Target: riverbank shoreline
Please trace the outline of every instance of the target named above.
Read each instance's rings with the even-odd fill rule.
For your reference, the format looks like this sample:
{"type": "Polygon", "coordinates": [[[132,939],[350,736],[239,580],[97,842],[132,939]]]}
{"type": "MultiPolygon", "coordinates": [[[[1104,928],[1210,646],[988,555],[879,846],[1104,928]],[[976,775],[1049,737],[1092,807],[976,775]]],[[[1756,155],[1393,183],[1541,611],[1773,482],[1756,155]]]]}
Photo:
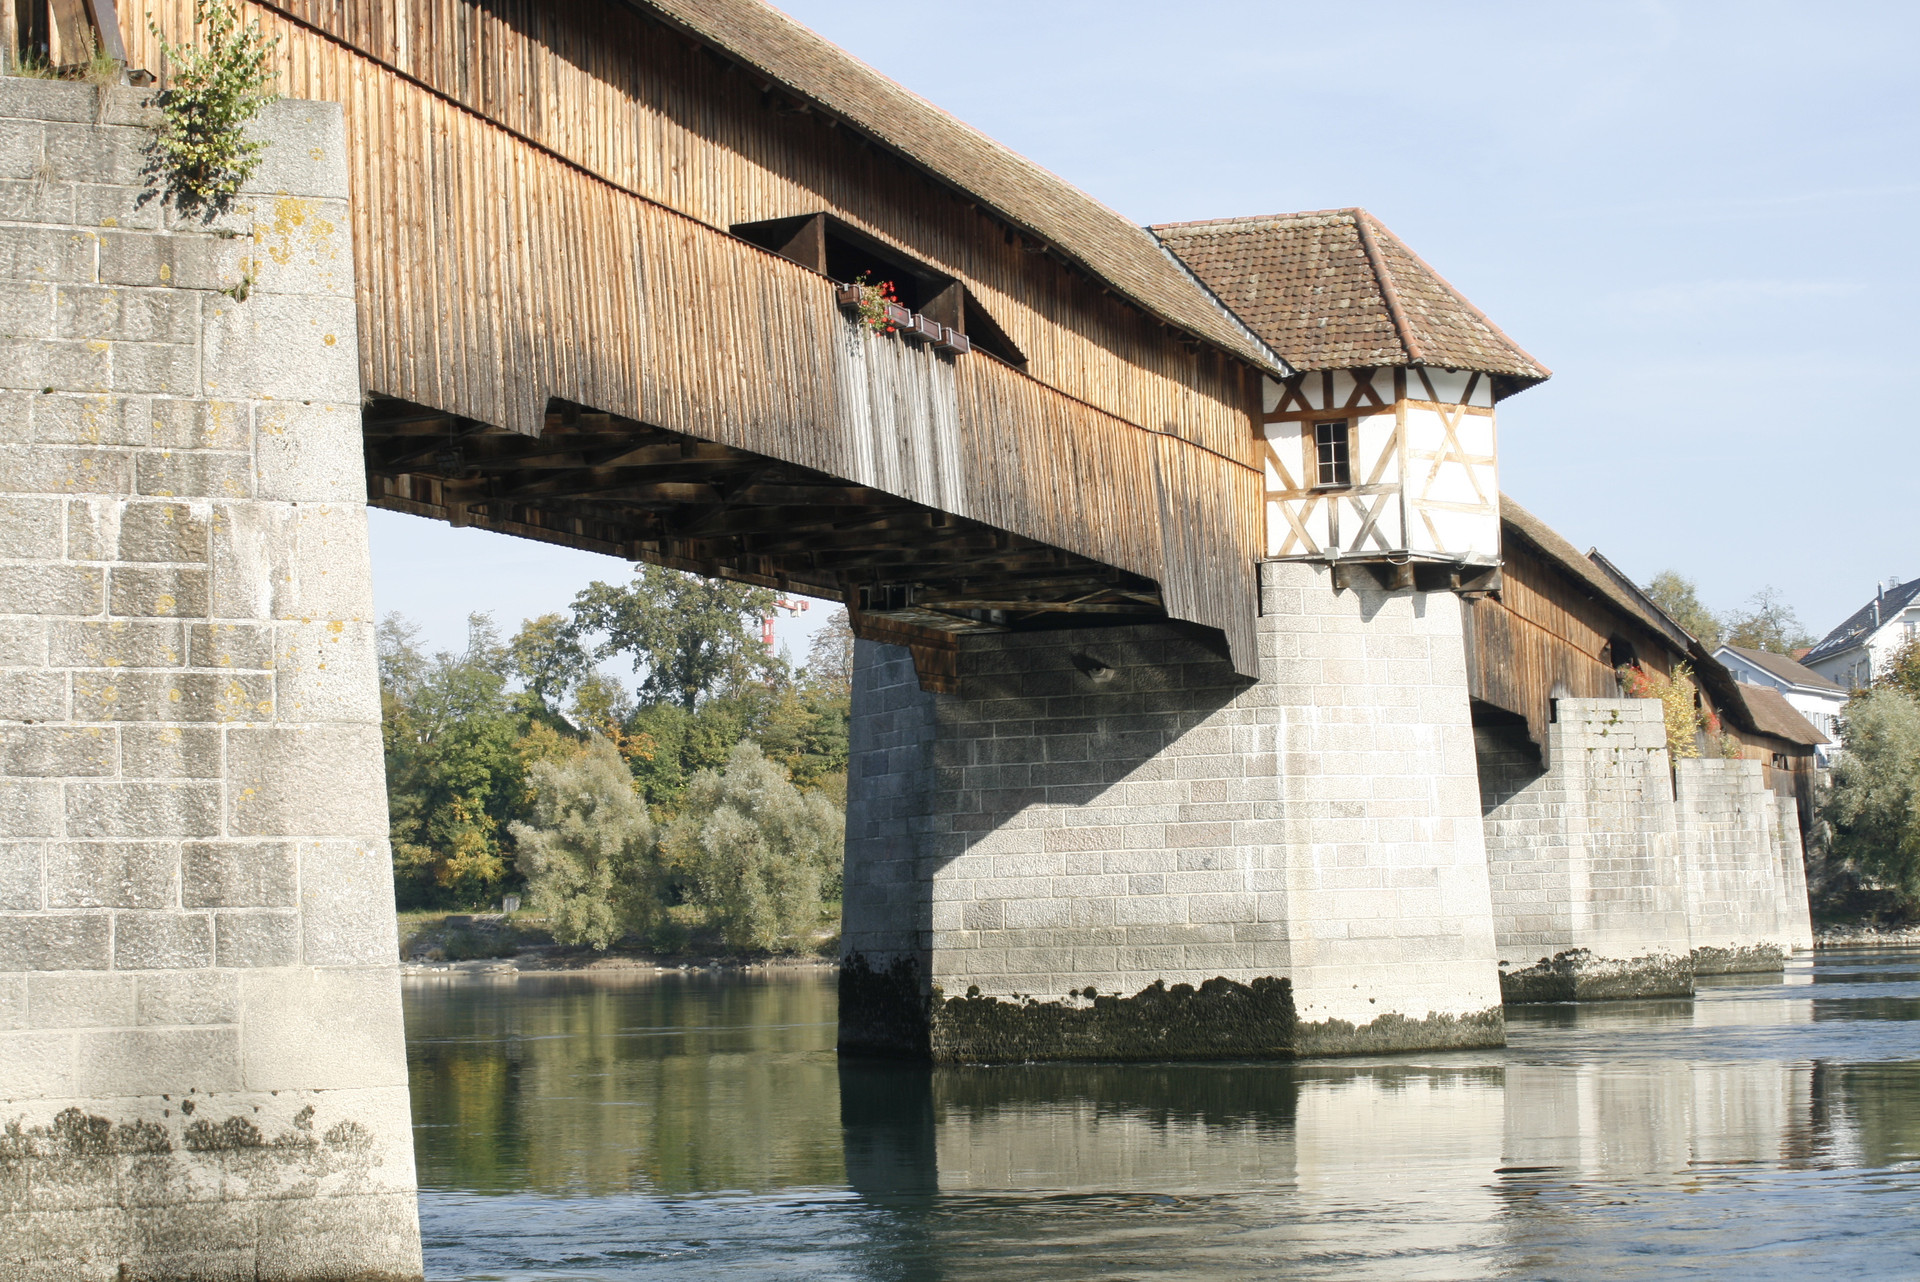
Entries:
{"type": "Polygon", "coordinates": [[[407,959],[400,964],[402,977],[523,974],[680,974],[779,971],[834,971],[839,964],[836,958],[800,955],[763,956],[697,955],[691,956],[606,953],[533,947],[507,957],[448,960],[407,959]]]}
{"type": "Polygon", "coordinates": [[[1920,947],[1920,925],[1888,928],[1854,926],[1818,926],[1815,931],[1814,944],[1816,950],[1842,948],[1884,946],[1920,947]]]}

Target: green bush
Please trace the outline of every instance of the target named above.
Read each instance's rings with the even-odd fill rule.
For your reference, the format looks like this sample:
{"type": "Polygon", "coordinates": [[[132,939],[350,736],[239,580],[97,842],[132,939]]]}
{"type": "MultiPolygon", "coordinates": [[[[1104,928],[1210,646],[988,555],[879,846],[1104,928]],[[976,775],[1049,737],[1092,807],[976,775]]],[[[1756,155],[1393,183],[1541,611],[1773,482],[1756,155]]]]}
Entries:
{"type": "Polygon", "coordinates": [[[257,168],[265,143],[245,137],[244,126],[276,97],[268,88],[277,76],[271,61],[277,41],[264,39],[256,21],[243,27],[227,0],[195,0],[195,23],[205,41],[202,47],[169,43],[150,16],[149,25],[168,64],[169,86],[156,99],[165,120],[157,141],[158,161],[171,198],[181,210],[221,212],[257,168]]]}
{"type": "Polygon", "coordinates": [[[585,749],[565,762],[539,761],[528,772],[533,796],[531,821],[514,821],[510,827],[518,848],[518,866],[525,876],[533,908],[545,917],[556,941],[565,944],[584,944],[601,951],[629,932],[655,942],[666,925],[662,896],[664,885],[653,822],[622,757],[609,742],[596,736],[585,749]]]}
{"type": "Polygon", "coordinates": [[[1821,816],[1831,833],[1831,854],[1885,886],[1897,889],[1911,905],[1920,899],[1920,701],[1896,686],[1884,685],[1855,696],[1848,704],[1842,724],[1843,749],[1834,766],[1831,786],[1821,806],[1821,816]]]}
{"type": "Polygon", "coordinates": [[[699,907],[728,948],[770,951],[796,940],[804,950],[822,915],[823,899],[838,898],[845,816],[823,794],[798,790],[781,767],[767,759],[758,746],[745,741],[734,748],[724,771],[703,770],[690,779],[681,809],[662,842],[663,862],[680,881],[687,901],[699,907]]]}

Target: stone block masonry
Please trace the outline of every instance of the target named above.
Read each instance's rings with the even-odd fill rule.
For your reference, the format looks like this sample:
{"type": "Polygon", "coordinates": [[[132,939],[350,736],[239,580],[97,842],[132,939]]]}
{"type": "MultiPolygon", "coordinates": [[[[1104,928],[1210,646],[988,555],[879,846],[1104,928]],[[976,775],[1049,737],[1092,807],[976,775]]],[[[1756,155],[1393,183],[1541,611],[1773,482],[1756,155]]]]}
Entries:
{"type": "MultiPolygon", "coordinates": [[[[1779,800],[1765,786],[1761,762],[1749,760],[1685,759],[1677,762],[1674,776],[1679,837],[1686,865],[1689,914],[1696,971],[1710,973],[1777,969],[1794,945],[1796,912],[1789,906],[1790,880],[1782,859],[1779,800]]],[[[1798,876],[1798,900],[1805,905],[1804,866],[1798,876]]]]}
{"type": "Polygon", "coordinates": [[[343,124],[335,104],[280,102],[262,120],[266,164],[233,209],[210,221],[184,217],[151,198],[143,171],[153,118],[137,92],[0,77],[0,560],[0,1121],[0,1278],[407,1279],[421,1276],[386,823],[359,427],[358,363],[343,124]]]}
{"type": "Polygon", "coordinates": [[[1776,969],[1791,950],[1813,945],[1795,801],[1766,790],[1760,763],[1746,760],[1670,759],[1657,700],[1558,699],[1544,768],[1522,729],[1488,725],[1476,729],[1484,817],[1503,990],[1509,1003],[1686,995],[1697,973],[1776,969]]]}
{"type": "Polygon", "coordinates": [[[1262,679],[1246,683],[1204,639],[1175,625],[969,637],[962,644],[959,696],[923,694],[904,652],[862,642],[857,649],[843,947],[842,1047],[950,1060],[1271,1057],[1498,1043],[1503,1031],[1457,601],[1451,594],[1336,590],[1322,567],[1262,564],[1262,679]]]}
{"type": "Polygon", "coordinates": [[[1546,771],[1521,727],[1484,726],[1477,729],[1483,814],[1503,991],[1509,1003],[1689,995],[1693,979],[1686,879],[1677,829],[1664,724],[1657,700],[1560,699],[1549,732],[1546,771]]]}

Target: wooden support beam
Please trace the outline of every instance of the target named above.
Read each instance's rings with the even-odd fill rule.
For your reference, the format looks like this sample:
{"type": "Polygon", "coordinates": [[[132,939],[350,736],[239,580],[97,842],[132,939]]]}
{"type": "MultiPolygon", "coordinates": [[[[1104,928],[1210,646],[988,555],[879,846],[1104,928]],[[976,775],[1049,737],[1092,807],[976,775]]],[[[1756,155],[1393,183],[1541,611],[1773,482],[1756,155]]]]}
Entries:
{"type": "Polygon", "coordinates": [[[92,22],[83,0],[48,0],[50,39],[49,63],[56,67],[76,66],[88,60],[92,22]]]}
{"type": "Polygon", "coordinates": [[[127,57],[115,0],[86,0],[90,19],[96,31],[99,50],[108,58],[125,68],[127,57]]]}

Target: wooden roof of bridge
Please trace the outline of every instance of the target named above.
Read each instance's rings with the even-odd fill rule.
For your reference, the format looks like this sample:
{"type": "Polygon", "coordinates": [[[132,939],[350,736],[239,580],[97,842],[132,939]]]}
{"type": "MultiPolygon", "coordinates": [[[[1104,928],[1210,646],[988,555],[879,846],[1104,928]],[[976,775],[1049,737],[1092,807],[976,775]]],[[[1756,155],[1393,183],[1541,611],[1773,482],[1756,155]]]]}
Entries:
{"type": "Polygon", "coordinates": [[[1551,372],[1516,344],[1445,279],[1364,209],[1341,210],[1156,225],[1151,230],[1229,307],[1297,370],[1419,365],[1484,372],[1507,379],[1509,393],[1547,378],[1551,372]]]}
{"type": "Polygon", "coordinates": [[[1269,371],[1285,365],[1266,343],[1196,283],[1150,233],[1051,172],[949,114],[760,0],[629,0],[637,8],[656,13],[776,84],[860,129],[936,177],[972,197],[1151,314],[1269,371]]]}

